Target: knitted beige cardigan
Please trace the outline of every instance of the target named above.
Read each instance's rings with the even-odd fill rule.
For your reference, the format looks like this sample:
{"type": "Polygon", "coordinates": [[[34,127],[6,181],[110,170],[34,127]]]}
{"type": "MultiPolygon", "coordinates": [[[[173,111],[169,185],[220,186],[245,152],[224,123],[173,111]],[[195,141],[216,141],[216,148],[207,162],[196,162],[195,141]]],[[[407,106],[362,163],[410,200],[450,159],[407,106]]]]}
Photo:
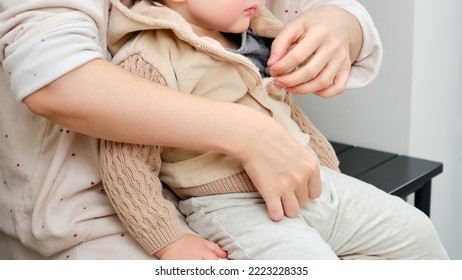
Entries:
{"type": "MultiPolygon", "coordinates": [[[[160,168],[162,147],[154,146],[129,144],[102,140],[100,148],[103,183],[108,196],[123,224],[127,229],[149,254],[152,254],[185,234],[185,230],[180,222],[174,203],[162,196],[163,183],[158,178],[160,168]],[[140,166],[139,162],[145,163],[140,166]]],[[[309,120],[291,96],[287,94],[285,101],[292,109],[292,117],[302,130],[310,135],[310,144],[319,158],[321,165],[338,170],[338,160],[331,145],[320,132],[309,120]]],[[[120,66],[130,72],[147,79],[165,85],[165,81],[156,69],[139,55],[132,55],[123,61],[120,66]]],[[[245,176],[241,180],[248,180],[247,184],[251,183],[249,177],[245,176]]],[[[248,191],[256,191],[255,187],[248,191]]],[[[232,185],[231,181],[225,185],[232,185]]]]}

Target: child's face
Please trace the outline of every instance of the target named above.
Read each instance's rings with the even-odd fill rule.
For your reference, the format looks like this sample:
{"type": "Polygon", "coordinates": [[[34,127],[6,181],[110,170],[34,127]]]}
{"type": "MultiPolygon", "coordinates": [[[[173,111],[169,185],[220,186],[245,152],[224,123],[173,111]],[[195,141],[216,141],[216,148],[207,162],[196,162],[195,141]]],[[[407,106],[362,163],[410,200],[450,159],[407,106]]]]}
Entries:
{"type": "Polygon", "coordinates": [[[188,11],[184,11],[188,14],[183,14],[186,18],[187,21],[204,29],[217,30],[221,32],[234,33],[242,33],[249,27],[250,21],[258,12],[266,0],[187,0],[186,3],[188,11]]]}

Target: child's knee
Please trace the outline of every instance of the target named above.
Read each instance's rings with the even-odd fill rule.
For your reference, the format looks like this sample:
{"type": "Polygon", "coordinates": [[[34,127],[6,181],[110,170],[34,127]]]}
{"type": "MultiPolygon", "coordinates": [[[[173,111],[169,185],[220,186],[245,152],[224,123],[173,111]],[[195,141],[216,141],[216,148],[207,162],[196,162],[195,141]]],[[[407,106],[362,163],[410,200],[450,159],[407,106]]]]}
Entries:
{"type": "Polygon", "coordinates": [[[413,235],[416,241],[416,245],[419,249],[420,253],[420,257],[423,259],[448,259],[447,253],[440,239],[437,231],[433,223],[429,217],[424,213],[419,211],[415,218],[413,235]]]}

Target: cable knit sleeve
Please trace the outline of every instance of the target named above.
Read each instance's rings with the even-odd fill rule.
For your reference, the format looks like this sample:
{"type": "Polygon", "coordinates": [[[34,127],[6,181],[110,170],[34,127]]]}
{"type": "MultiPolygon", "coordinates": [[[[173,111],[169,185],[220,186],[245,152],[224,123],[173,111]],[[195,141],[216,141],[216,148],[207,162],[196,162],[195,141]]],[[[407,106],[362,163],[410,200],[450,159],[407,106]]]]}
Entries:
{"type": "MultiPolygon", "coordinates": [[[[160,171],[161,161],[160,154],[163,148],[156,146],[138,145],[101,140],[100,145],[100,156],[103,185],[109,198],[124,226],[143,247],[148,253],[152,254],[181,237],[186,233],[177,215],[177,210],[173,204],[162,196],[162,184],[158,176],[160,171]]],[[[120,65],[127,70],[133,73],[157,82],[163,82],[157,71],[149,66],[138,56],[131,56],[120,65]]]]}
{"type": "Polygon", "coordinates": [[[291,117],[299,126],[301,130],[305,133],[309,134],[310,138],[310,145],[318,157],[321,165],[322,165],[334,170],[339,171],[339,161],[333,148],[329,141],[325,137],[311,122],[300,107],[288,93],[285,98],[285,102],[290,106],[291,110],[291,117]]]}

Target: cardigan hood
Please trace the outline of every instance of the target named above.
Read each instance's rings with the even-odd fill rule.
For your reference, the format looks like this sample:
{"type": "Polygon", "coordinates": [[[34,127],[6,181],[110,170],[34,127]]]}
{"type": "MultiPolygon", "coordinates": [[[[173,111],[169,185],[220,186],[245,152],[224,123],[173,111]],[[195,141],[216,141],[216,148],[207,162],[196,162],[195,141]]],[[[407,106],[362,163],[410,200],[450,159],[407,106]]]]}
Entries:
{"type": "MultiPolygon", "coordinates": [[[[112,53],[117,52],[126,42],[140,31],[160,29],[169,29],[173,31],[177,37],[196,46],[201,46],[209,43],[209,47],[222,48],[220,44],[214,40],[206,37],[199,37],[193,31],[189,23],[179,14],[173,10],[157,2],[146,0],[111,0],[112,4],[112,12],[110,20],[109,39],[109,47],[112,53]]],[[[269,38],[274,38],[279,32],[283,26],[282,22],[270,13],[267,9],[263,7],[255,18],[251,22],[250,27],[256,35],[269,38]]]]}

